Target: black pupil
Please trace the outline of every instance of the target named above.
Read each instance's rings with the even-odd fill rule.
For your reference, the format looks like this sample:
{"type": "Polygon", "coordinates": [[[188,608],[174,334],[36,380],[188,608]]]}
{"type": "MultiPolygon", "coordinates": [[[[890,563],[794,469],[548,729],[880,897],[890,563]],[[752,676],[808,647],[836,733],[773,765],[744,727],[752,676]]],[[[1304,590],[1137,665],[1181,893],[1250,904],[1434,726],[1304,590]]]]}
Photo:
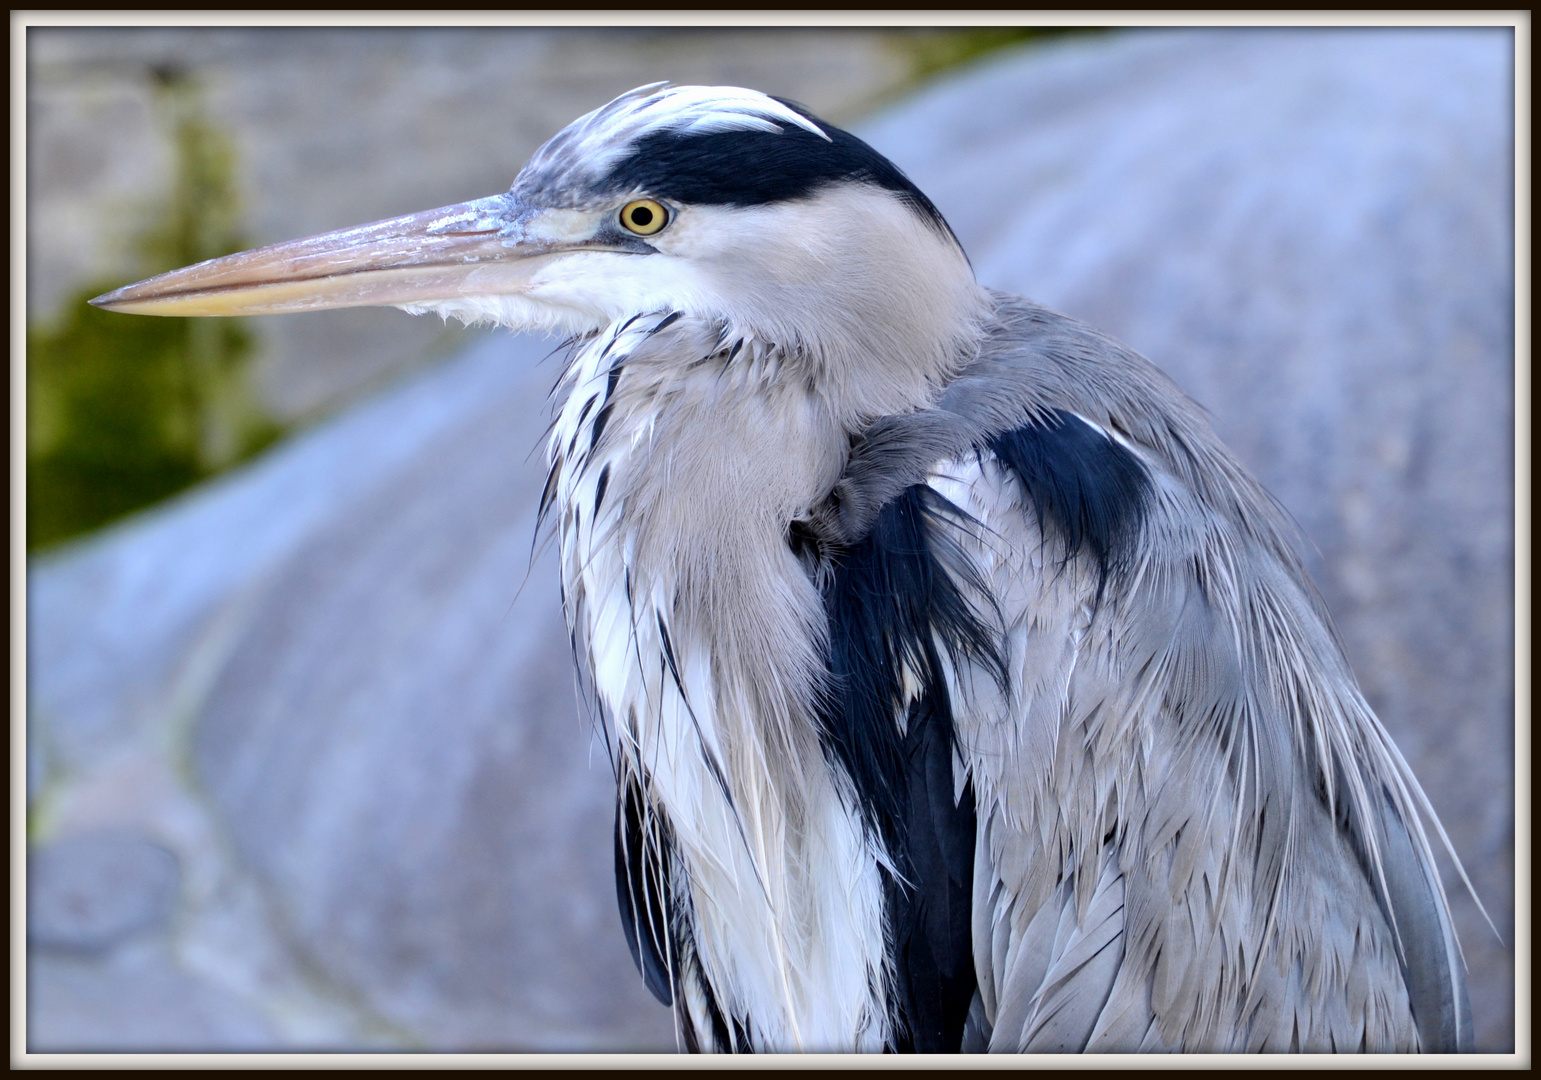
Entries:
{"type": "Polygon", "coordinates": [[[652,224],[654,217],[653,211],[647,207],[643,206],[639,206],[632,209],[630,216],[632,224],[640,228],[644,228],[652,224]]]}

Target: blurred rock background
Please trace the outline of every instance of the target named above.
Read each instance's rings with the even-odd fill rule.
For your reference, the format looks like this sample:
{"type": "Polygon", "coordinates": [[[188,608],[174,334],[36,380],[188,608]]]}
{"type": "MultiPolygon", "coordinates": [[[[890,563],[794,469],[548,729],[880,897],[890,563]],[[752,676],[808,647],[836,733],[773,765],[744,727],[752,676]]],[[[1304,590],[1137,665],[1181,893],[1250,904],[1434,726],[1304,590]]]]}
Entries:
{"type": "MultiPolygon", "coordinates": [[[[1175,376],[1303,526],[1310,559],[1368,695],[1428,790],[1505,941],[1513,943],[1513,36],[1508,30],[1123,32],[1024,44],[915,86],[918,78],[999,38],[860,31],[30,30],[27,43],[29,352],[85,386],[83,297],[184,260],[501,191],[539,141],[579,114],[644,81],[739,83],[794,98],[858,132],[908,170],[951,220],[984,283],[1031,296],[1127,340],[1175,376]]],[[[194,400],[144,446],[167,488],[219,474],[181,497],[62,547],[39,542],[28,575],[28,1049],[672,1050],[668,1020],[634,975],[617,926],[610,872],[611,782],[576,708],[551,559],[531,547],[553,343],[362,309],[225,324],[217,338],[194,322],[108,317],[156,401],[194,400]],[[175,348],[201,358],[198,377],[179,389],[161,359],[175,348]],[[135,325],[161,323],[201,339],[133,338],[135,325]]],[[[1482,1050],[1514,1048],[1513,962],[1451,877],[1482,1050]]],[[[56,476],[100,475],[101,457],[58,458],[69,423],[29,397],[29,426],[55,439],[56,476]]]]}

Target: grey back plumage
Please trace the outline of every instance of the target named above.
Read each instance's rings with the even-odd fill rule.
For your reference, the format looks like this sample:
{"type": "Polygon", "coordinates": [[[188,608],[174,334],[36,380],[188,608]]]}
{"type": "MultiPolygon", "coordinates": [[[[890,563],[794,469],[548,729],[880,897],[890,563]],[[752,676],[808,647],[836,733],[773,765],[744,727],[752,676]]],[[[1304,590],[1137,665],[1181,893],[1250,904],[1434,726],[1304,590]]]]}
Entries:
{"type": "Polygon", "coordinates": [[[947,386],[934,409],[879,420],[856,448],[825,514],[837,535],[859,536],[877,509],[910,484],[927,482],[979,523],[964,535],[990,585],[979,609],[998,611],[1010,677],[1005,689],[979,672],[957,672],[956,734],[978,811],[973,923],[982,1010],[993,1050],[1469,1050],[1470,1020],[1459,956],[1423,820],[1434,818],[1420,788],[1360,694],[1322,604],[1289,544],[1286,517],[1218,441],[1198,409],[1149,363],[1094,332],[1024,301],[1001,296],[978,357],[947,386]],[[1150,481],[1136,534],[1102,567],[987,448],[990,436],[1067,412],[1138,463],[1150,481]]]}

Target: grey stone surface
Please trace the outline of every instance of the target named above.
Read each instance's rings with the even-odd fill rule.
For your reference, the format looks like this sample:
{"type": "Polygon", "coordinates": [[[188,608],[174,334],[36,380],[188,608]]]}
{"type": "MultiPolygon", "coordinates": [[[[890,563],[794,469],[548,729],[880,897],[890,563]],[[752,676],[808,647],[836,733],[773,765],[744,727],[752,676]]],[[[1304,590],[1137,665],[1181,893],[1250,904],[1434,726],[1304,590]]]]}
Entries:
{"type": "Polygon", "coordinates": [[[27,860],[28,941],[37,947],[90,951],[103,949],[136,934],[165,927],[173,912],[178,898],[179,872],[175,856],[166,848],[131,834],[104,832],[71,837],[29,852],[27,860]]]}
{"type": "MultiPolygon", "coordinates": [[[[607,767],[576,712],[550,562],[529,559],[545,390],[556,374],[541,342],[490,336],[461,357],[281,448],[248,470],[33,568],[29,578],[29,720],[44,751],[32,810],[36,835],[61,838],[118,823],[174,851],[183,869],[181,912],[165,934],[92,961],[33,952],[32,1031],[121,1032],[145,996],[112,1013],[114,987],[209,986],[186,1029],[230,1045],[510,1049],[672,1046],[666,1020],[631,970],[612,911],[607,767]]],[[[1314,567],[1367,692],[1424,781],[1500,930],[1513,942],[1513,295],[1510,40],[1504,32],[1373,32],[1135,33],[1021,54],[950,81],[859,129],[910,172],[952,220],[983,281],[1037,298],[1121,336],[1166,368],[1213,413],[1219,429],[1302,523],[1314,567]]],[[[1513,958],[1457,894],[1481,1049],[1513,1047],[1513,958]]],[[[167,989],[168,1012],[142,1022],[146,1031],[195,1005],[167,989]]]]}
{"type": "Polygon", "coordinates": [[[164,942],[146,941],[115,951],[105,961],[91,962],[79,957],[43,952],[29,958],[27,1047],[32,1053],[141,1053],[197,1051],[218,1052],[261,1050],[272,1046],[274,1036],[261,1015],[232,996],[181,970],[164,942]]]}
{"type": "MultiPolygon", "coordinates": [[[[28,585],[29,717],[44,759],[40,772],[89,769],[129,746],[165,715],[167,689],[191,658],[204,656],[196,647],[216,610],[261,581],[321,528],[372,497],[487,396],[495,394],[516,365],[542,357],[551,346],[531,342],[517,360],[503,360],[504,353],[479,353],[448,378],[417,376],[324,426],[285,443],[246,470],[217,480],[56,555],[37,560],[28,585]]],[[[507,335],[483,342],[495,351],[507,335]]]]}

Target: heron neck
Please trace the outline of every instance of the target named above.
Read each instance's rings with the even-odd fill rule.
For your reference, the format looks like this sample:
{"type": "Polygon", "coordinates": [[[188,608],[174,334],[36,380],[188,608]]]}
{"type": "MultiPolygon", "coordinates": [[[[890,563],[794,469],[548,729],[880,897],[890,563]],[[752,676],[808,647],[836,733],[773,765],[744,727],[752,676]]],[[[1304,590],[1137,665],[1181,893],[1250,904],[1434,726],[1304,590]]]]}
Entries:
{"type": "Polygon", "coordinates": [[[813,719],[824,673],[825,619],[820,595],[785,541],[787,526],[833,486],[847,450],[846,434],[827,401],[806,378],[788,378],[792,359],[756,345],[722,341],[716,327],[691,320],[651,316],[612,328],[577,351],[551,444],[560,517],[565,599],[580,662],[593,672],[601,713],[611,720],[618,770],[670,824],[676,858],[684,865],[691,936],[711,993],[731,1015],[752,1017],[762,1044],[790,1049],[873,1050],[883,1043],[881,886],[860,823],[825,764],[813,719]]]}

